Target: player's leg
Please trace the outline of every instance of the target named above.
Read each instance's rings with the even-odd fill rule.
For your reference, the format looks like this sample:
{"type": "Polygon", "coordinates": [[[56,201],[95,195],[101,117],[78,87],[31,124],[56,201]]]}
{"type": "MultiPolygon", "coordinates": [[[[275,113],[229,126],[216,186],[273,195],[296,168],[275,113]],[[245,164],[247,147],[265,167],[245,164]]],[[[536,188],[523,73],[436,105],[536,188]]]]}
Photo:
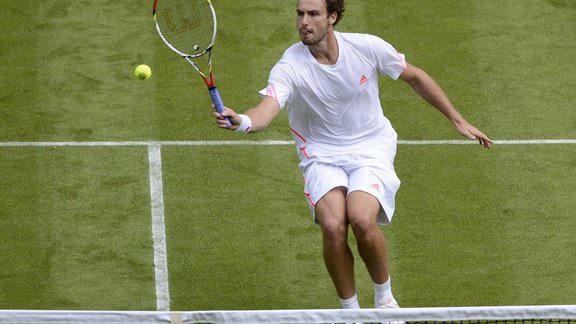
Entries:
{"type": "Polygon", "coordinates": [[[372,195],[362,191],[353,191],[348,195],[347,204],[347,211],[349,220],[354,234],[356,238],[359,253],[373,281],[375,290],[374,299],[375,307],[380,308],[397,308],[398,305],[392,294],[390,282],[388,258],[388,248],[386,239],[384,235],[380,230],[377,221],[377,217],[381,207],[380,202],[372,195]]]}
{"type": "Polygon", "coordinates": [[[375,293],[374,298],[376,307],[398,307],[391,292],[388,258],[388,248],[385,236],[379,228],[379,224],[390,224],[394,209],[394,197],[400,183],[393,170],[389,165],[384,164],[380,166],[365,166],[354,169],[349,174],[349,191],[347,201],[347,211],[350,224],[357,241],[359,253],[374,283],[375,293]]]}
{"type": "Polygon", "coordinates": [[[325,264],[339,296],[342,300],[351,298],[356,295],[356,290],[354,276],[354,258],[348,244],[348,229],[349,225],[346,214],[346,187],[338,187],[331,190],[318,201],[315,207],[315,211],[316,219],[321,227],[323,236],[323,251],[325,264]]]}
{"type": "Polygon", "coordinates": [[[349,224],[346,214],[346,200],[348,181],[348,173],[339,166],[331,164],[329,160],[322,162],[312,162],[307,165],[304,172],[305,184],[305,192],[311,207],[312,214],[315,222],[320,225],[323,238],[323,252],[325,264],[341,302],[343,308],[359,308],[356,292],[354,273],[354,258],[348,243],[348,232],[349,224]]]}
{"type": "Polygon", "coordinates": [[[387,242],[377,223],[377,216],[381,207],[379,201],[372,195],[362,191],[354,191],[349,194],[347,200],[347,206],[348,218],[357,241],[359,253],[366,266],[371,277],[374,283],[381,284],[385,283],[389,279],[388,257],[387,242]]]}

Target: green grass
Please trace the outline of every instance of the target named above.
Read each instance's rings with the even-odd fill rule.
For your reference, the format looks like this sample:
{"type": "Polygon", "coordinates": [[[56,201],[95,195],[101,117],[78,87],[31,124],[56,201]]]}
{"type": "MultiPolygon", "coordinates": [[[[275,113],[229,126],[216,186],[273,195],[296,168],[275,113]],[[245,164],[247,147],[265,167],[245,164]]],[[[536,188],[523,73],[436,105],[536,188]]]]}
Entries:
{"type": "Polygon", "coordinates": [[[126,309],[153,308],[155,304],[154,288],[153,255],[151,249],[150,216],[146,155],[144,149],[58,148],[3,148],[0,163],[5,192],[0,196],[1,214],[0,222],[2,266],[0,280],[3,288],[0,294],[0,303],[3,308],[78,309],[126,309]]]}
{"type": "Polygon", "coordinates": [[[256,308],[273,309],[280,305],[293,308],[309,308],[309,302],[318,298],[317,292],[323,295],[332,291],[329,280],[324,274],[321,251],[318,247],[318,230],[312,226],[306,203],[302,198],[301,177],[294,165],[296,161],[292,150],[287,147],[264,147],[239,149],[235,152],[236,162],[220,163],[230,152],[230,148],[209,147],[201,149],[180,147],[164,149],[166,190],[167,235],[170,254],[170,269],[173,304],[174,309],[249,309],[256,308]],[[214,163],[223,166],[206,172],[206,166],[214,163]],[[205,280],[208,274],[218,280],[205,280]]]}
{"type": "Polygon", "coordinates": [[[400,284],[398,295],[413,302],[412,306],[433,306],[570,304],[575,291],[565,285],[573,275],[574,259],[569,256],[574,247],[572,210],[576,207],[576,202],[571,197],[574,187],[574,152],[568,147],[535,146],[496,147],[490,152],[484,152],[471,147],[401,147],[397,160],[398,172],[405,183],[398,196],[399,209],[395,225],[391,226],[393,263],[400,284]],[[426,162],[444,160],[442,167],[426,162]]]}
{"type": "MultiPolygon", "coordinates": [[[[382,229],[390,239],[394,292],[403,307],[550,304],[572,304],[576,294],[574,250],[576,156],[573,145],[498,145],[488,152],[477,146],[399,146],[396,167],[403,184],[397,198],[398,208],[393,224],[382,229]]],[[[290,140],[285,112],[265,132],[244,136],[215,128],[207,90],[191,67],[165,47],[157,36],[152,23],[150,1],[33,1],[5,4],[1,27],[0,142],[71,141],[290,140]],[[144,82],[134,79],[133,70],[141,62],[152,66],[152,78],[144,82]]],[[[0,147],[0,309],[156,310],[147,151],[145,147],[0,147]]],[[[313,225],[302,193],[302,183],[293,146],[166,146],[162,148],[164,194],[171,303],[172,310],[225,309],[330,308],[340,307],[322,261],[319,228],[313,225]]],[[[510,0],[380,1],[349,1],[345,17],[337,29],[377,34],[392,43],[414,64],[433,74],[465,117],[496,139],[576,139],[576,115],[573,92],[576,82],[576,7],[571,0],[510,0]]],[[[215,0],[220,29],[215,55],[215,74],[225,104],[241,111],[259,101],[257,91],[265,86],[269,70],[288,46],[297,41],[293,2],[257,0],[249,3],[215,0]]],[[[403,83],[381,79],[382,103],[401,139],[460,139],[448,122],[403,83]]],[[[371,284],[361,262],[357,260],[358,287],[362,305],[371,305],[371,284]]]]}

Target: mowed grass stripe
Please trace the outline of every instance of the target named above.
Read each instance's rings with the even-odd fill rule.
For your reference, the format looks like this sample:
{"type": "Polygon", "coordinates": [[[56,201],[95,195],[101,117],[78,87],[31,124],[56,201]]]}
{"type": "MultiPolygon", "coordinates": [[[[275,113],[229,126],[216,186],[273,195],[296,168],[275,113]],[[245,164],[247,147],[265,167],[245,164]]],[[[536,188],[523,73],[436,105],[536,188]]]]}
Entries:
{"type": "Polygon", "coordinates": [[[0,57],[2,61],[2,82],[0,86],[0,119],[2,123],[0,130],[0,138],[14,140],[32,140],[36,138],[36,134],[49,132],[51,127],[46,121],[46,115],[42,108],[37,105],[39,94],[36,88],[36,79],[41,72],[38,68],[40,65],[38,43],[42,36],[37,30],[43,25],[43,13],[38,9],[41,5],[41,1],[28,1],[19,3],[9,2],[3,4],[4,17],[0,21],[1,31],[0,42],[5,45],[0,48],[0,57]]]}
{"type": "Polygon", "coordinates": [[[576,189],[576,162],[572,147],[535,145],[531,146],[497,146],[491,152],[468,146],[403,146],[398,149],[396,168],[403,183],[398,195],[398,211],[393,225],[385,229],[390,235],[392,265],[399,300],[404,301],[405,307],[425,307],[429,306],[569,304],[576,288],[566,286],[566,282],[574,281],[575,260],[572,256],[576,241],[573,230],[576,223],[573,216],[576,203],[572,196],[576,189]]]}
{"type": "Polygon", "coordinates": [[[154,133],[154,107],[147,94],[153,91],[154,82],[139,82],[134,76],[133,71],[137,64],[152,62],[153,53],[148,49],[154,38],[150,6],[143,6],[143,1],[129,0],[117,4],[95,5],[87,0],[38,2],[38,12],[32,14],[38,23],[29,27],[36,36],[35,50],[37,63],[26,68],[36,71],[35,76],[26,87],[33,93],[36,100],[21,110],[35,109],[39,112],[29,120],[22,119],[16,125],[27,125],[34,120],[44,125],[27,138],[16,129],[16,137],[10,138],[86,141],[98,138],[147,138],[154,133]]]}
{"type": "Polygon", "coordinates": [[[2,148],[0,158],[3,188],[0,208],[2,235],[1,255],[4,261],[0,277],[3,289],[0,293],[0,300],[6,308],[21,309],[90,309],[155,310],[153,253],[150,225],[150,199],[147,158],[144,148],[56,147],[30,147],[26,148],[2,148]]]}

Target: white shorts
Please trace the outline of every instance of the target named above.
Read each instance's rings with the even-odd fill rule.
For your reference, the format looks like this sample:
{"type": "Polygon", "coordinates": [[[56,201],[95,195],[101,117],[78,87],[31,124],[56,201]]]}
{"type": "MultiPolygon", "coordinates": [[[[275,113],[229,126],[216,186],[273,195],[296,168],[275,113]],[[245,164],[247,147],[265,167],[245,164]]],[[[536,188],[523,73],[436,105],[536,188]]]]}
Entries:
{"type": "Polygon", "coordinates": [[[346,187],[348,194],[354,191],[361,191],[366,192],[377,198],[380,203],[381,207],[377,220],[379,224],[388,224],[391,222],[395,208],[395,197],[400,185],[400,181],[395,172],[393,165],[393,161],[388,159],[376,159],[368,157],[362,157],[355,154],[353,155],[342,155],[334,157],[329,160],[317,161],[308,164],[303,172],[305,182],[304,191],[308,201],[314,222],[318,224],[315,214],[315,206],[318,201],[333,188],[340,187],[346,187]]]}

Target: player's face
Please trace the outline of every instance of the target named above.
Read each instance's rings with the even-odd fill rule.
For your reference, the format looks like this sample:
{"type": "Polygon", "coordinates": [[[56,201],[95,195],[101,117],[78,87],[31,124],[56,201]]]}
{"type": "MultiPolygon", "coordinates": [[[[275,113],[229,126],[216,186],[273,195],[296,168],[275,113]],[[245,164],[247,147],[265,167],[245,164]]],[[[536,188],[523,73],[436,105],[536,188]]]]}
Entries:
{"type": "Polygon", "coordinates": [[[301,41],[306,45],[316,45],[324,39],[329,28],[332,28],[332,24],[334,23],[336,14],[328,15],[327,9],[324,0],[299,0],[297,7],[297,27],[301,41]]]}

